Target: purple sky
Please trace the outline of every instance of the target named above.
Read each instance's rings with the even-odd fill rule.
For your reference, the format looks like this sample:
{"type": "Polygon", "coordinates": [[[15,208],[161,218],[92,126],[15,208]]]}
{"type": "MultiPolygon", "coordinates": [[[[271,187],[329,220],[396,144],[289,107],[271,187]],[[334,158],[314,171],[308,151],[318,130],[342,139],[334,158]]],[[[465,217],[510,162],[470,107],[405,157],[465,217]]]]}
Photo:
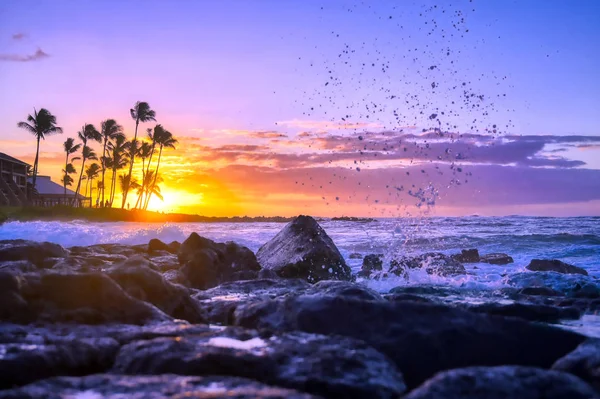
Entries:
{"type": "Polygon", "coordinates": [[[266,200],[275,214],[316,209],[319,214],[401,214],[418,202],[420,193],[435,189],[437,214],[600,214],[600,74],[600,3],[594,0],[529,2],[486,0],[442,2],[272,1],[5,1],[0,3],[0,151],[30,160],[33,148],[31,138],[15,126],[37,107],[45,107],[55,114],[66,133],[44,142],[41,172],[57,176],[62,141],[73,136],[84,122],[96,124],[112,116],[133,133],[128,110],[136,100],[148,101],[157,112],[158,121],[182,139],[184,146],[166,157],[165,188],[192,196],[180,209],[200,213],[229,213],[213,204],[230,200],[232,212],[267,213],[260,207],[266,200]],[[324,189],[314,181],[327,179],[324,189]]]}

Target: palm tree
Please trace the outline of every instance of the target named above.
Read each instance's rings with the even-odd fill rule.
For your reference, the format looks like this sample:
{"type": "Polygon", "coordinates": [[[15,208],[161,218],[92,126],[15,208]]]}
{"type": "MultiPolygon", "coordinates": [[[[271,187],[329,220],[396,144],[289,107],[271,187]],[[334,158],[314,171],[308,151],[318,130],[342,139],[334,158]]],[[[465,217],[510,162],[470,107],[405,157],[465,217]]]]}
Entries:
{"type": "Polygon", "coordinates": [[[119,184],[122,192],[124,193],[131,189],[135,190],[139,188],[141,186],[140,185],[135,178],[134,178],[130,180],[130,176],[126,174],[122,174],[120,175],[119,176],[119,184]]]}
{"type": "MultiPolygon", "coordinates": [[[[145,174],[147,175],[150,170],[153,155],[155,151],[156,143],[156,139],[154,138],[158,135],[156,134],[160,135],[160,132],[164,130],[160,124],[157,124],[154,129],[154,133],[152,128],[148,128],[147,131],[147,136],[151,143],[151,149],[150,154],[149,161],[146,167],[146,171],[145,174]]],[[[148,187],[144,187],[145,190],[148,187]]]]}
{"type": "MultiPolygon", "coordinates": [[[[118,137],[124,137],[123,131],[123,127],[117,123],[114,119],[107,119],[101,123],[101,135],[103,139],[103,146],[102,157],[107,157],[107,145],[118,137]]],[[[105,176],[106,166],[104,162],[102,164],[102,200],[104,204],[104,198],[105,176]]]]}
{"type": "Polygon", "coordinates": [[[27,122],[18,122],[17,126],[26,130],[36,136],[37,142],[35,161],[34,162],[32,191],[35,191],[36,185],[36,181],[38,170],[39,153],[40,139],[45,139],[46,136],[54,134],[62,133],[62,128],[56,126],[56,117],[50,113],[47,109],[43,108],[38,112],[34,109],[34,114],[27,117],[27,122]]]}
{"type": "MultiPolygon", "coordinates": [[[[70,173],[74,173],[76,172],[73,165],[69,161],[69,156],[77,152],[81,146],[81,144],[74,144],[76,139],[72,138],[68,138],[63,144],[63,148],[66,154],[65,169],[62,171],[66,173],[63,179],[64,194],[65,204],[67,200],[67,185],[72,185],[73,179],[69,175],[70,173]],[[69,180],[65,178],[68,177],[71,183],[67,184],[69,180]]],[[[78,157],[73,157],[72,162],[80,158],[78,157]]]]}
{"type": "Polygon", "coordinates": [[[88,140],[92,140],[100,143],[102,138],[100,133],[93,125],[89,124],[84,124],[81,131],[77,133],[80,140],[81,140],[83,145],[82,154],[82,162],[81,169],[78,181],[75,192],[77,197],[80,190],[81,182],[84,171],[85,164],[87,159],[92,159],[96,161],[97,157],[94,151],[89,147],[87,145],[88,140]]]}
{"type": "Polygon", "coordinates": [[[145,184],[147,193],[146,202],[144,205],[144,209],[147,209],[149,203],[149,199],[152,194],[156,195],[162,202],[163,198],[160,188],[158,184],[162,182],[163,178],[159,175],[155,175],[155,171],[150,171],[146,176],[146,180],[145,184]]]}
{"type": "Polygon", "coordinates": [[[90,208],[92,205],[93,185],[93,180],[98,176],[101,169],[99,165],[96,163],[92,163],[94,164],[89,165],[85,172],[87,179],[86,188],[86,192],[85,196],[87,197],[88,183],[90,186],[91,191],[90,194],[90,208]]]}
{"type": "MultiPolygon", "coordinates": [[[[131,116],[136,122],[135,132],[133,142],[135,143],[137,140],[137,134],[139,123],[142,122],[155,121],[155,111],[152,110],[147,102],[140,102],[138,101],[130,111],[131,116]]],[[[135,152],[130,151],[130,166],[128,176],[128,182],[132,181],[131,177],[135,160],[135,152]]],[[[127,185],[127,190],[123,193],[123,197],[122,208],[124,208],[127,199],[128,193],[130,187],[127,185]]]]}
{"type": "Polygon", "coordinates": [[[67,163],[65,167],[66,168],[62,170],[64,176],[60,179],[63,184],[65,192],[65,204],[67,203],[66,198],[66,188],[67,186],[71,186],[74,180],[73,179],[70,175],[76,173],[76,171],[72,163],[67,163]]]}
{"type": "Polygon", "coordinates": [[[152,146],[147,141],[143,141],[139,149],[138,154],[141,159],[143,163],[142,168],[142,183],[138,198],[138,199],[134,208],[137,208],[138,206],[142,207],[142,200],[144,192],[144,188],[147,186],[146,181],[146,172],[145,159],[149,158],[152,150],[152,146]]]}
{"type": "Polygon", "coordinates": [[[110,193],[110,200],[111,207],[114,200],[114,196],[116,191],[116,181],[117,171],[127,166],[128,160],[126,156],[126,151],[127,147],[124,136],[119,136],[121,137],[117,137],[111,147],[112,157],[111,163],[112,169],[112,179],[110,193]]]}
{"type": "MultiPolygon", "coordinates": [[[[179,142],[174,137],[171,132],[163,129],[161,132],[160,130],[158,135],[155,130],[154,138],[159,146],[159,154],[158,158],[157,165],[154,175],[154,179],[152,183],[153,187],[156,183],[156,179],[158,175],[163,148],[167,148],[176,149],[175,145],[179,142]]],[[[153,190],[152,187],[147,187],[149,192],[146,198],[144,209],[147,209],[150,199],[153,190]]]]}

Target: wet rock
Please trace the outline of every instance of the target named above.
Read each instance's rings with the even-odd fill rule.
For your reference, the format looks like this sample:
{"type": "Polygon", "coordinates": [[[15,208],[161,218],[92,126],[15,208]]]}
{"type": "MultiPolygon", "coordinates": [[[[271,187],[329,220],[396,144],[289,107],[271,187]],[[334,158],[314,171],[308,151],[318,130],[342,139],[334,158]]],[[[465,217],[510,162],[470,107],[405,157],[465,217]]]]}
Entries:
{"type": "Polygon", "coordinates": [[[17,275],[0,270],[0,320],[24,320],[27,313],[27,303],[20,294],[21,284],[21,280],[17,275]]]}
{"type": "Polygon", "coordinates": [[[178,284],[186,287],[190,287],[190,284],[186,277],[181,271],[172,269],[167,271],[163,273],[163,278],[167,281],[174,284],[178,284]]]}
{"type": "Polygon", "coordinates": [[[148,244],[148,253],[152,253],[154,251],[164,251],[171,252],[169,246],[165,243],[158,239],[151,239],[148,244]]]}
{"type": "Polygon", "coordinates": [[[575,298],[592,299],[600,298],[600,287],[596,279],[592,277],[580,274],[562,274],[554,271],[548,272],[543,272],[539,271],[534,273],[528,272],[517,273],[510,275],[507,281],[509,285],[519,288],[538,287],[546,287],[558,292],[562,295],[575,298]]]}
{"type": "Polygon", "coordinates": [[[553,259],[554,260],[542,259],[532,259],[530,264],[525,268],[532,271],[552,271],[564,274],[575,274],[588,275],[588,272],[586,270],[573,265],[568,264],[559,260],[553,259]]]}
{"type": "Polygon", "coordinates": [[[152,269],[148,261],[142,258],[135,260],[131,257],[129,260],[120,264],[115,266],[106,272],[108,276],[118,283],[128,294],[135,298],[152,304],[167,314],[175,318],[184,320],[194,323],[201,323],[205,322],[205,318],[199,305],[191,298],[187,288],[177,285],[172,284],[164,279],[160,273],[152,269]]]}
{"type": "Polygon", "coordinates": [[[365,300],[383,301],[383,297],[377,292],[363,285],[344,281],[334,280],[324,280],[317,283],[305,292],[307,294],[318,294],[332,296],[341,296],[365,300]]]}
{"type": "Polygon", "coordinates": [[[330,398],[396,398],[406,389],[401,375],[389,359],[363,342],[347,338],[298,333],[285,334],[262,339],[246,332],[229,329],[211,336],[171,338],[162,338],[146,341],[140,341],[124,346],[118,354],[113,371],[126,374],[143,374],[224,375],[249,378],[265,383],[300,390],[330,398]]]}
{"type": "Polygon", "coordinates": [[[393,302],[363,301],[342,297],[297,296],[238,305],[234,313],[235,325],[272,331],[301,331],[320,334],[334,334],[363,340],[394,360],[402,373],[409,388],[414,388],[437,372],[448,369],[478,365],[491,366],[509,364],[549,367],[559,358],[572,350],[584,340],[582,336],[573,332],[512,318],[497,317],[446,306],[407,301],[393,302]]]}
{"type": "Polygon", "coordinates": [[[202,289],[212,288],[224,282],[248,278],[248,272],[252,272],[253,279],[257,277],[260,266],[253,252],[247,248],[232,242],[218,243],[200,236],[193,232],[179,248],[178,260],[184,266],[180,269],[190,282],[192,287],[202,289]]]}
{"type": "Polygon", "coordinates": [[[48,242],[38,242],[18,239],[20,240],[0,240],[0,259],[2,262],[11,261],[29,261],[39,267],[43,267],[44,261],[49,258],[59,258],[66,257],[69,253],[62,246],[48,242]]]}
{"type": "Polygon", "coordinates": [[[329,236],[311,216],[299,216],[287,225],[272,239],[261,247],[257,253],[257,259],[263,268],[275,271],[282,278],[300,278],[313,283],[323,280],[352,280],[351,270],[346,264],[341,254],[329,236]]]}
{"type": "Polygon", "coordinates": [[[548,287],[545,287],[541,286],[543,287],[526,287],[518,291],[519,294],[533,296],[559,296],[562,294],[561,293],[548,287]]]}
{"type": "Polygon", "coordinates": [[[476,263],[480,262],[480,257],[479,253],[477,249],[463,249],[460,254],[458,254],[452,255],[452,258],[462,263],[476,263]]]}
{"type": "Polygon", "coordinates": [[[56,399],[75,398],[88,399],[111,398],[175,399],[188,398],[204,398],[251,399],[256,398],[281,399],[285,398],[298,399],[306,399],[317,398],[308,394],[283,388],[270,386],[246,379],[222,376],[190,377],[171,375],[143,376],[128,376],[120,375],[101,374],[82,377],[58,377],[45,380],[17,389],[0,392],[0,399],[56,399]]]}
{"type": "Polygon", "coordinates": [[[576,376],[582,379],[598,389],[600,389],[600,339],[588,339],[580,345],[572,352],[557,361],[551,368],[555,370],[567,372],[576,376]]]}
{"type": "Polygon", "coordinates": [[[181,245],[182,244],[177,241],[172,241],[172,242],[168,244],[169,250],[169,252],[176,254],[179,252],[181,245]]]}
{"type": "Polygon", "coordinates": [[[142,254],[147,253],[147,245],[141,245],[133,246],[121,244],[97,244],[87,247],[89,251],[96,253],[101,253],[115,255],[122,255],[126,257],[130,257],[137,254],[142,254]]]}
{"type": "Polygon", "coordinates": [[[103,372],[111,367],[118,349],[118,343],[113,339],[107,338],[72,340],[68,342],[49,344],[4,343],[0,345],[0,389],[5,389],[23,385],[45,378],[64,375],[75,376],[103,372]]]}
{"type": "Polygon", "coordinates": [[[37,268],[34,264],[27,260],[22,260],[20,261],[12,261],[0,262],[0,272],[8,273],[15,275],[32,272],[36,272],[37,268]]]}
{"type": "Polygon", "coordinates": [[[441,253],[427,253],[425,254],[411,258],[405,257],[392,260],[389,272],[398,275],[405,275],[408,269],[413,269],[424,268],[427,273],[433,275],[445,276],[460,275],[466,274],[466,270],[462,264],[451,257],[441,253]]]}
{"type": "Polygon", "coordinates": [[[151,260],[154,265],[161,271],[166,272],[170,270],[180,270],[180,265],[178,261],[177,256],[169,253],[170,254],[162,254],[158,256],[152,256],[151,260]]]}
{"type": "Polygon", "coordinates": [[[275,279],[279,278],[279,277],[275,271],[268,269],[261,269],[258,274],[258,279],[275,279]]]}
{"type": "Polygon", "coordinates": [[[396,293],[398,294],[388,294],[384,296],[385,299],[392,302],[403,301],[412,301],[426,303],[433,303],[434,301],[428,298],[416,295],[410,294],[396,293]]]}
{"type": "Polygon", "coordinates": [[[513,258],[506,254],[502,253],[492,253],[490,254],[482,255],[479,260],[480,262],[485,263],[497,265],[503,265],[507,264],[512,263],[514,262],[513,258]]]}
{"type": "Polygon", "coordinates": [[[363,258],[362,254],[358,253],[352,253],[349,255],[349,259],[361,259],[363,258]]]}
{"type": "Polygon", "coordinates": [[[517,303],[505,304],[491,302],[482,304],[468,306],[467,309],[478,313],[510,317],[515,317],[531,321],[551,323],[555,323],[565,319],[578,320],[581,316],[581,311],[574,307],[559,307],[536,304],[517,303]]]}
{"type": "Polygon", "coordinates": [[[593,388],[575,376],[566,373],[530,367],[506,366],[499,367],[477,367],[452,370],[441,373],[429,380],[406,396],[405,399],[503,399],[508,398],[531,399],[589,399],[599,397],[593,388]]]}
{"type": "Polygon", "coordinates": [[[376,271],[381,271],[383,268],[383,254],[369,254],[364,257],[361,269],[363,271],[369,272],[376,271]]]}
{"type": "Polygon", "coordinates": [[[127,295],[118,284],[107,276],[99,273],[71,274],[50,272],[37,275],[26,275],[19,295],[28,303],[27,313],[19,316],[15,322],[33,321],[74,322],[88,324],[98,324],[114,322],[141,324],[152,321],[169,320],[169,317],[154,307],[127,295]]]}

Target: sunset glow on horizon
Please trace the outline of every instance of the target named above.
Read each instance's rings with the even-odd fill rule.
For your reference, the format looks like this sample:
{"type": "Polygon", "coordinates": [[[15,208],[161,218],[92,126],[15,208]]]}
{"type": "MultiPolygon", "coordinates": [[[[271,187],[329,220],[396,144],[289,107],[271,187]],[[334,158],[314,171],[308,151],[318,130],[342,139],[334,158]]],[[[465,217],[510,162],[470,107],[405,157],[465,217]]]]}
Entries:
{"type": "MultiPolygon", "coordinates": [[[[113,117],[131,140],[136,126],[128,111],[138,101],[147,101],[156,113],[156,122],[139,123],[138,136],[145,139],[147,129],[161,123],[179,141],[175,149],[164,149],[160,163],[162,201],[152,196],[147,210],[218,216],[291,216],[295,215],[387,217],[429,214],[439,216],[525,214],[559,216],[600,215],[600,136],[597,111],[600,107],[600,77],[597,72],[600,51],[600,2],[582,1],[576,6],[555,0],[546,2],[543,8],[500,1],[458,1],[455,7],[428,2],[355,5],[351,2],[171,2],[146,1],[144,13],[137,15],[136,2],[42,2],[9,0],[0,4],[0,151],[34,164],[36,138],[16,126],[37,108],[51,111],[64,131],[41,142],[40,173],[59,183],[66,159],[61,144],[69,137],[75,138],[85,122],[100,129],[100,122],[113,117]],[[39,21],[60,16],[61,23],[46,30],[39,21]]],[[[136,159],[133,175],[142,180],[142,161],[136,159]]],[[[132,208],[138,196],[133,192],[127,200],[132,208]]],[[[119,191],[114,204],[122,204],[119,191]]],[[[73,163],[79,173],[81,160],[73,163]]],[[[100,144],[91,145],[100,154],[100,144]]]]}

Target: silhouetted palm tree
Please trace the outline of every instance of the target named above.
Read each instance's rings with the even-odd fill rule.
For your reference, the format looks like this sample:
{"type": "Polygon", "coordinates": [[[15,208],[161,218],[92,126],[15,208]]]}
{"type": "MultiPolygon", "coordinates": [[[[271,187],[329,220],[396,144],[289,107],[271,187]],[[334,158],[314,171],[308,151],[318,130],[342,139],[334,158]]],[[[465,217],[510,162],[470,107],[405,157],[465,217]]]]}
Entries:
{"type": "Polygon", "coordinates": [[[129,175],[125,174],[121,174],[120,176],[119,174],[119,185],[123,193],[131,189],[135,190],[139,189],[140,185],[135,178],[130,179],[129,175]]]}
{"type": "MultiPolygon", "coordinates": [[[[154,175],[154,179],[152,183],[152,186],[156,184],[156,179],[158,175],[163,148],[167,148],[176,149],[175,145],[179,142],[174,137],[171,132],[163,129],[161,132],[160,130],[158,135],[156,131],[154,137],[157,145],[159,145],[159,154],[158,158],[157,165],[154,175]]],[[[153,190],[151,186],[147,187],[149,192],[143,209],[147,209],[153,190]]]]}
{"type": "MultiPolygon", "coordinates": [[[[107,119],[101,123],[101,133],[103,140],[103,146],[102,157],[106,157],[110,154],[107,154],[107,145],[118,137],[122,136],[124,137],[123,131],[123,127],[117,123],[114,119],[107,119]]],[[[101,194],[103,203],[104,205],[104,195],[105,179],[106,163],[102,161],[102,190],[101,194]]]]}
{"type": "MultiPolygon", "coordinates": [[[[69,161],[69,157],[73,154],[77,152],[81,146],[81,144],[74,144],[76,139],[72,138],[68,138],[63,144],[63,148],[66,154],[65,169],[62,171],[66,174],[63,178],[64,195],[65,203],[67,202],[67,185],[72,185],[73,179],[69,175],[76,172],[74,167],[69,161]]],[[[78,157],[73,157],[72,162],[80,158],[78,157]]]]}
{"type": "Polygon", "coordinates": [[[138,194],[138,198],[134,207],[134,208],[138,208],[138,206],[141,208],[143,204],[142,200],[144,192],[144,188],[146,187],[146,171],[145,160],[150,157],[151,152],[152,148],[151,144],[145,141],[143,141],[138,151],[138,155],[142,160],[142,184],[138,194]]]}
{"type": "MultiPolygon", "coordinates": [[[[147,102],[140,102],[138,101],[130,111],[131,116],[136,122],[135,132],[133,142],[135,143],[137,140],[137,132],[140,121],[141,122],[155,121],[155,111],[152,110],[147,102]]],[[[130,154],[130,166],[128,176],[128,181],[132,181],[131,179],[133,168],[135,161],[135,152],[131,151],[130,154]]],[[[124,208],[127,198],[129,189],[129,185],[126,190],[123,194],[122,208],[124,208]]]]}
{"type": "Polygon", "coordinates": [[[99,174],[101,169],[99,165],[96,163],[94,163],[90,165],[89,166],[85,171],[87,179],[86,186],[86,192],[85,196],[87,197],[88,185],[89,184],[91,189],[90,196],[89,195],[90,201],[90,207],[92,206],[93,186],[93,181],[99,174]]]}
{"type": "Polygon", "coordinates": [[[126,153],[127,148],[125,139],[124,135],[116,138],[114,142],[111,147],[112,162],[111,160],[112,170],[112,177],[110,193],[110,200],[111,207],[114,200],[116,189],[116,181],[117,171],[127,166],[128,160],[126,153]]]}
{"type": "Polygon", "coordinates": [[[62,133],[62,128],[56,126],[56,117],[50,113],[47,109],[43,108],[38,112],[34,109],[34,114],[27,117],[27,122],[18,122],[17,126],[26,130],[36,136],[37,142],[35,161],[34,162],[32,190],[35,190],[38,171],[39,151],[40,139],[45,139],[46,136],[54,134],[62,133]]]}
{"type": "MultiPolygon", "coordinates": [[[[145,174],[148,174],[152,161],[153,155],[155,151],[156,145],[156,141],[155,136],[161,132],[163,130],[162,125],[158,124],[157,124],[154,129],[148,128],[147,131],[147,136],[150,141],[151,145],[151,150],[149,160],[147,165],[145,174]]],[[[146,187],[143,188],[146,189],[146,187]]]]}
{"type": "Polygon", "coordinates": [[[87,159],[91,159],[96,160],[97,158],[96,154],[91,148],[87,146],[88,140],[92,140],[100,143],[102,138],[100,132],[92,125],[88,124],[84,124],[81,131],[77,133],[80,140],[81,140],[83,145],[82,154],[82,162],[81,169],[78,181],[75,192],[77,197],[80,190],[81,182],[84,171],[85,164],[87,159]]]}
{"type": "Polygon", "coordinates": [[[164,200],[159,185],[164,179],[159,175],[155,175],[155,171],[149,171],[146,176],[146,180],[145,184],[147,193],[146,202],[144,205],[144,209],[146,210],[149,204],[149,200],[151,195],[156,195],[161,201],[164,200]]]}

